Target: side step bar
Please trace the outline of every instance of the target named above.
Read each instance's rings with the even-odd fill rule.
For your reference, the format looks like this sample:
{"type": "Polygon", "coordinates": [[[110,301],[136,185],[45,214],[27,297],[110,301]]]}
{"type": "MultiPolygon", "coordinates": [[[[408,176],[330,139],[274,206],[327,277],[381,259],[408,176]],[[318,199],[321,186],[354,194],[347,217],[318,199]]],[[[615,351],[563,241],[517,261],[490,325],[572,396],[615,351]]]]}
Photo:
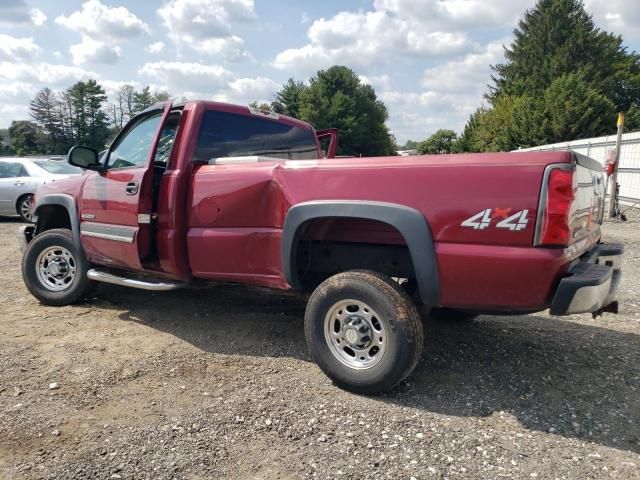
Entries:
{"type": "Polygon", "coordinates": [[[148,281],[122,277],[95,269],[90,269],[87,273],[87,277],[92,280],[107,283],[146,290],[153,291],[168,291],[186,287],[185,283],[162,280],[154,281],[148,281]]]}

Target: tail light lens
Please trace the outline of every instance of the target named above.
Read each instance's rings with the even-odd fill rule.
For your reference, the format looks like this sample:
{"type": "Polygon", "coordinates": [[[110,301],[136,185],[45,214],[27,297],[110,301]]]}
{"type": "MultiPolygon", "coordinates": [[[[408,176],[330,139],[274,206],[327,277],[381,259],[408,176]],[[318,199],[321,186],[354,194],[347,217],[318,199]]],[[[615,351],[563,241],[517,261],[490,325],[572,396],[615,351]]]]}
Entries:
{"type": "Polygon", "coordinates": [[[571,224],[572,208],[575,197],[574,175],[572,170],[567,170],[560,168],[553,168],[549,173],[547,180],[547,187],[546,204],[543,208],[542,223],[539,238],[538,245],[553,246],[569,246],[572,236],[572,229],[571,224]]]}

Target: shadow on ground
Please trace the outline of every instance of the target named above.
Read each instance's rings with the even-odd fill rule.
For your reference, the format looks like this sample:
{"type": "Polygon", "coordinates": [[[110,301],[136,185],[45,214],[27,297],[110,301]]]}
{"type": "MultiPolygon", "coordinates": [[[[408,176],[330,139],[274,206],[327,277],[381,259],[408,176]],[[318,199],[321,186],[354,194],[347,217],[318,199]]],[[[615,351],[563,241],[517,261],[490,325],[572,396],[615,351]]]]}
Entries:
{"type": "MultiPolygon", "coordinates": [[[[469,324],[444,324],[425,318],[426,336],[422,362],[409,380],[392,393],[377,397],[379,401],[454,416],[490,417],[494,412],[503,411],[515,416],[527,429],[547,432],[640,453],[640,336],[599,327],[533,315],[519,317],[484,316],[469,324]]],[[[118,310],[120,320],[133,321],[175,336],[206,352],[240,355],[293,357],[309,361],[303,331],[304,301],[299,298],[245,286],[222,285],[212,288],[156,294],[101,284],[94,300],[104,307],[118,310]]]]}

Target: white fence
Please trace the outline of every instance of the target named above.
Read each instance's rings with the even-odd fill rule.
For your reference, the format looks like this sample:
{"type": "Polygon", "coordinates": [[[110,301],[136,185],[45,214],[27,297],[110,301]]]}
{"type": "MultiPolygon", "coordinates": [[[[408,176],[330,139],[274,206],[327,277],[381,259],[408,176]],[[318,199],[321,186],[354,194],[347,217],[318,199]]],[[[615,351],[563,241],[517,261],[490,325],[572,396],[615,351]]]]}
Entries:
{"type": "MultiPolygon", "coordinates": [[[[620,186],[620,200],[626,203],[640,203],[640,131],[622,135],[620,159],[618,167],[618,182],[620,186]]],[[[608,150],[615,148],[616,134],[607,136],[546,145],[518,150],[522,151],[541,151],[572,150],[595,159],[604,165],[605,157],[608,150]]]]}

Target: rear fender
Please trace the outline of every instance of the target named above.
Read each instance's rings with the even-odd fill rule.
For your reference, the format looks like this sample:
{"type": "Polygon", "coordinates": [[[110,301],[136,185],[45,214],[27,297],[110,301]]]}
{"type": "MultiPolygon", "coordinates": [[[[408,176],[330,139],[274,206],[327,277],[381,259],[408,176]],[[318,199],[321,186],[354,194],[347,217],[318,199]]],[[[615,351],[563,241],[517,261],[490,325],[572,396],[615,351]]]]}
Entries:
{"type": "Polygon", "coordinates": [[[293,206],[288,211],[283,229],[281,251],[282,270],[286,279],[291,286],[298,289],[302,288],[295,264],[298,242],[303,230],[302,226],[310,220],[333,217],[376,220],[392,226],[403,236],[410,254],[422,303],[429,305],[439,305],[440,290],[434,243],[429,226],[423,214],[412,208],[392,203],[372,201],[321,200],[301,203],[293,206]]]}

